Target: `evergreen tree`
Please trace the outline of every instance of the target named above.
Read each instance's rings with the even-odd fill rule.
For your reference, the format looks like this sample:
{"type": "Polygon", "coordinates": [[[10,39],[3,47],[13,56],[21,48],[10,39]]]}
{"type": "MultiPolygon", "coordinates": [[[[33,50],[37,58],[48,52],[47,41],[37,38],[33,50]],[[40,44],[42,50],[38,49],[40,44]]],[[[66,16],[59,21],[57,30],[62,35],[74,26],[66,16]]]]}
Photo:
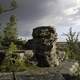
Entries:
{"type": "Polygon", "coordinates": [[[17,38],[17,31],[16,22],[16,18],[13,14],[10,18],[9,23],[7,23],[7,25],[4,29],[3,31],[4,35],[3,46],[7,48],[8,47],[10,47],[8,46],[12,43],[10,42],[14,42],[17,38]]]}
{"type": "Polygon", "coordinates": [[[11,43],[8,48],[7,50],[6,48],[6,52],[5,57],[2,64],[0,66],[0,70],[2,71],[6,71],[10,72],[8,71],[13,72],[18,71],[22,71],[26,69],[26,66],[24,60],[21,60],[20,54],[18,53],[17,52],[18,49],[17,48],[16,44],[13,42],[11,42],[11,43]]]}
{"type": "Polygon", "coordinates": [[[17,49],[16,45],[12,42],[10,43],[12,44],[10,44],[8,49],[6,49],[6,53],[5,58],[2,65],[1,64],[1,69],[5,70],[6,71],[13,71],[14,69],[15,63],[18,59],[18,54],[15,53],[15,52],[17,49]],[[4,67],[4,68],[3,69],[3,67],[4,67]]]}

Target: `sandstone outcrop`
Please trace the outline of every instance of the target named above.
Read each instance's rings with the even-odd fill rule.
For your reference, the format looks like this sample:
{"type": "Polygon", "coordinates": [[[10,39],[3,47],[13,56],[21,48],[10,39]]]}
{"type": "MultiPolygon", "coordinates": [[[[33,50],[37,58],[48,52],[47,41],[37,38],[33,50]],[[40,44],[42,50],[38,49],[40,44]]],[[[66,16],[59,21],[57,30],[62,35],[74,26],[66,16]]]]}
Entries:
{"type": "Polygon", "coordinates": [[[52,66],[59,65],[59,63],[56,52],[56,46],[57,34],[55,28],[48,26],[39,26],[41,27],[34,28],[32,33],[33,39],[29,40],[26,45],[26,48],[32,50],[34,54],[34,56],[36,59],[38,63],[37,65],[40,67],[48,67],[52,66]]]}

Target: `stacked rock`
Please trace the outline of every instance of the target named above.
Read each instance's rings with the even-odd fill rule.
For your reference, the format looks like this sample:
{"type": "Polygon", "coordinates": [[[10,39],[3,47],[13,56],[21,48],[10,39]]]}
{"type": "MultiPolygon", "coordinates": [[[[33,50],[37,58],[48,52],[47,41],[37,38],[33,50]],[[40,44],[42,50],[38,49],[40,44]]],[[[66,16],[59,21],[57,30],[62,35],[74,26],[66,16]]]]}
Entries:
{"type": "Polygon", "coordinates": [[[32,32],[33,39],[28,41],[28,47],[33,50],[34,56],[36,59],[38,63],[38,66],[41,67],[48,67],[56,65],[58,65],[58,61],[56,53],[56,45],[57,35],[56,31],[53,27],[47,26],[41,26],[33,29],[33,34],[32,32]]]}

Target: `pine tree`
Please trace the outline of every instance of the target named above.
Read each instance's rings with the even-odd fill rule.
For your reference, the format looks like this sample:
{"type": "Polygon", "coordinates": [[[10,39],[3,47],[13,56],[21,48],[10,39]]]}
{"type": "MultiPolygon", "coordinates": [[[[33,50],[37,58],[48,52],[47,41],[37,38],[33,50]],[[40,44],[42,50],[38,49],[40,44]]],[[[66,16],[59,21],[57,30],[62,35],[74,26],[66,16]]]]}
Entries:
{"type": "Polygon", "coordinates": [[[14,71],[16,63],[18,59],[18,54],[14,52],[18,49],[17,48],[16,46],[12,41],[8,48],[9,49],[6,49],[5,53],[6,51],[5,58],[2,65],[1,64],[1,68],[6,71],[14,71]],[[4,66],[4,69],[3,68],[4,66]]]}
{"type": "Polygon", "coordinates": [[[4,47],[7,47],[5,48],[10,47],[8,46],[12,43],[10,42],[14,42],[17,38],[17,31],[16,22],[16,18],[13,14],[10,18],[9,23],[6,24],[8,25],[4,28],[3,32],[4,34],[4,38],[3,43],[4,47]]]}

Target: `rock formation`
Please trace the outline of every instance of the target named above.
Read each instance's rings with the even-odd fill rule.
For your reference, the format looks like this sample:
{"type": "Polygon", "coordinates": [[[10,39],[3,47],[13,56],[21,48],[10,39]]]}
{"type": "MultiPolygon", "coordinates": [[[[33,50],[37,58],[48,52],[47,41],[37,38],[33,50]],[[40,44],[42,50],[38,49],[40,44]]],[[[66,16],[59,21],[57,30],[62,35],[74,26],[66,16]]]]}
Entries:
{"type": "Polygon", "coordinates": [[[38,63],[38,66],[43,67],[47,67],[54,66],[59,64],[56,53],[56,46],[57,34],[54,28],[53,28],[49,26],[39,26],[41,27],[34,28],[32,33],[33,39],[32,39],[28,41],[26,46],[28,50],[29,49],[32,49],[34,54],[34,56],[36,59],[38,63]]]}

